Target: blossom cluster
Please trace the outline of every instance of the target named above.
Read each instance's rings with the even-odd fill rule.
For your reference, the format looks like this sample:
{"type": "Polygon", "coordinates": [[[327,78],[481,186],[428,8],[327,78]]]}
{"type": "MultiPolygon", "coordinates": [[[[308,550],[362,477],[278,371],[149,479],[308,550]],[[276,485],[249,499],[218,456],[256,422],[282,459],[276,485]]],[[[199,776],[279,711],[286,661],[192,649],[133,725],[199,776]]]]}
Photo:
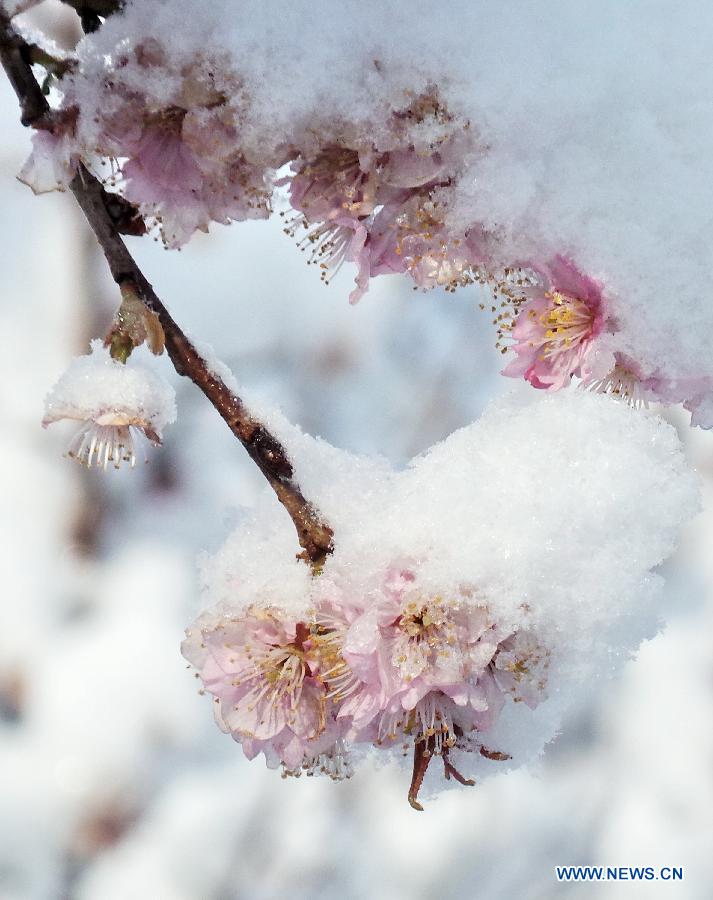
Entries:
{"type": "Polygon", "coordinates": [[[352,775],[351,749],[366,746],[413,755],[414,767],[408,801],[419,810],[418,793],[431,757],[441,757],[445,778],[472,785],[456,768],[449,755],[453,748],[476,753],[492,761],[506,761],[510,755],[488,746],[488,734],[506,702],[523,702],[533,709],[545,695],[549,654],[532,633],[501,628],[472,587],[442,595],[423,591],[412,568],[391,567],[368,597],[353,597],[333,583],[316,580],[310,607],[300,614],[286,612],[277,605],[251,603],[237,613],[204,612],[188,631],[181,650],[214,700],[215,718],[221,728],[239,742],[249,760],[262,752],[271,768],[281,765],[285,775],[325,773],[337,781],[352,775]]]}
{"type": "Polygon", "coordinates": [[[487,259],[487,236],[479,225],[453,231],[446,226],[451,191],[468,153],[477,152],[477,143],[468,122],[461,122],[453,117],[433,86],[390,114],[378,145],[364,139],[340,139],[310,152],[302,150],[292,162],[292,173],[277,183],[288,186],[293,214],[287,219],[285,232],[299,239],[299,248],[309,251],[309,261],[320,268],[322,280],[328,283],[346,260],[357,264],[356,286],[349,298],[356,303],[368,288],[370,279],[383,274],[409,273],[418,288],[428,289],[438,285],[452,290],[460,284],[471,283],[487,259]]]}
{"type": "MultiPolygon", "coordinates": [[[[614,394],[637,406],[653,401],[685,404],[695,424],[712,427],[713,376],[701,366],[691,374],[670,373],[668,367],[637,359],[620,312],[629,299],[607,282],[606,271],[588,274],[565,246],[559,254],[543,249],[512,259],[512,239],[486,214],[464,214],[463,196],[478,186],[478,163],[490,157],[489,136],[483,124],[447,96],[447,82],[427,81],[408,90],[379,57],[370,61],[373,76],[382,80],[383,101],[356,113],[317,108],[271,129],[254,125],[267,111],[257,103],[258,88],[225,42],[176,41],[134,3],[80,45],[76,63],[60,81],[62,101],[53,131],[35,135],[33,153],[20,176],[38,192],[67,186],[81,160],[103,176],[109,189],[120,191],[169,248],[177,248],[212,224],[270,217],[278,190],[288,196],[291,212],[282,212],[285,228],[328,284],[345,263],[356,265],[356,280],[349,299],[355,303],[368,289],[371,279],[386,274],[406,274],[419,289],[465,287],[487,290],[498,333],[497,347],[513,356],[503,374],[526,379],[535,388],[554,392],[579,379],[590,390],[614,394]]],[[[159,20],[169,7],[161,4],[155,14],[159,20]]]]}
{"type": "Polygon", "coordinates": [[[674,430],[648,411],[636,412],[595,393],[522,394],[492,406],[478,422],[460,430],[398,472],[381,460],[357,457],[274,421],[314,504],[335,529],[335,548],[316,575],[295,556],[295,538],[288,520],[267,493],[217,551],[202,560],[203,611],[190,628],[182,649],[204,691],[212,695],[217,724],[235,739],[249,758],[263,753],[269,765],[290,774],[323,772],[345,778],[363,757],[403,764],[403,755],[413,757],[410,798],[416,804],[423,777],[425,794],[462,780],[481,779],[534,759],[559,729],[565,711],[585,695],[600,674],[614,671],[656,627],[655,594],[661,579],[652,571],[671,551],[678,528],[697,508],[696,489],[674,430]],[[545,472],[549,475],[546,489],[536,490],[545,472]]]}

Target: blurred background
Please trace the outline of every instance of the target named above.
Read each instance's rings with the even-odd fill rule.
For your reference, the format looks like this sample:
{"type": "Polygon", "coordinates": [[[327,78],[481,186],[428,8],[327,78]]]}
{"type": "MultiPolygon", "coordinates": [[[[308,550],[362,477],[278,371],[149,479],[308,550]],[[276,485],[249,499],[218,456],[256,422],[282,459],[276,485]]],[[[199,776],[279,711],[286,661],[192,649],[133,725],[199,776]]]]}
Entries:
{"type": "MultiPolygon", "coordinates": [[[[14,179],[30,148],[10,88],[0,79],[0,254],[0,457],[2,590],[0,594],[0,900],[244,900],[268,898],[440,898],[659,897],[710,898],[713,892],[713,434],[688,429],[686,416],[669,413],[705,483],[706,511],[689,527],[677,556],[667,565],[667,623],[615,681],[593,684],[589,706],[575,710],[537,767],[495,777],[474,789],[450,790],[418,814],[406,804],[407,774],[367,766],[342,785],[318,778],[289,779],[243,759],[239,747],[214,727],[210,699],[200,696],[179,652],[183,629],[199,608],[196,556],[217,547],[264,486],[255,468],[202,394],[160,362],[178,392],[179,418],[148,465],[136,471],[86,471],[62,456],[71,431],[40,429],[44,396],[73,356],[86,351],[90,337],[103,335],[119,300],[91,235],[69,195],[35,197],[14,179]],[[684,882],[558,885],[553,867],[562,864],[684,866],[684,882]]],[[[405,279],[379,278],[357,308],[346,303],[352,276],[345,270],[327,290],[275,221],[215,229],[176,254],[147,239],[130,239],[130,248],[178,321],[197,340],[211,343],[252,397],[277,405],[302,428],[350,451],[382,454],[398,465],[478,416],[489,399],[508,388],[489,322],[474,293],[413,292],[405,279]]],[[[38,14],[67,45],[76,39],[76,23],[47,2],[38,14]]]]}

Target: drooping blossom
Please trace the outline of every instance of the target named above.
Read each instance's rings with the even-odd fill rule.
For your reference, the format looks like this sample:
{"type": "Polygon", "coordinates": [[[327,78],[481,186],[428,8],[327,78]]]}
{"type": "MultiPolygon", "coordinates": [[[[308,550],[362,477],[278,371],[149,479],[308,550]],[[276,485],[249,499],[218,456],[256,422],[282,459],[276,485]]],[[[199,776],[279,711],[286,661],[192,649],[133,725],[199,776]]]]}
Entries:
{"type": "Polygon", "coordinates": [[[649,403],[661,403],[665,405],[682,405],[684,409],[691,413],[691,426],[706,429],[713,428],[713,380],[705,376],[694,376],[672,379],[659,369],[650,374],[646,373],[641,365],[626,355],[618,352],[614,354],[615,366],[603,376],[592,375],[583,381],[583,386],[589,390],[608,394],[621,399],[634,408],[648,408],[649,403]]]}
{"type": "Polygon", "coordinates": [[[579,271],[571,260],[558,256],[540,270],[540,281],[537,286],[525,288],[518,303],[517,317],[508,330],[514,343],[511,348],[517,356],[503,369],[503,374],[512,377],[523,377],[537,388],[552,391],[558,390],[569,384],[573,375],[587,380],[591,375],[589,357],[596,340],[605,327],[606,308],[599,283],[579,271]]]}
{"type": "Polygon", "coordinates": [[[164,427],[176,420],[175,397],[172,387],[154,371],[134,361],[123,364],[113,359],[99,341],[93,341],[90,355],[78,357],[73,361],[47,396],[45,403],[44,427],[61,420],[74,420],[82,424],[68,447],[67,455],[88,467],[95,465],[106,469],[110,464],[118,469],[124,461],[135,467],[138,451],[146,442],[160,446],[164,427]]]}
{"type": "Polygon", "coordinates": [[[436,196],[451,184],[471,147],[472,136],[467,123],[455,121],[438,98],[435,87],[392,114],[385,137],[376,146],[363,141],[356,146],[343,142],[328,144],[312,155],[300,155],[292,164],[293,174],[279,183],[289,185],[290,204],[296,212],[287,221],[285,231],[298,239],[299,248],[310,251],[309,261],[320,266],[323,281],[328,284],[345,261],[357,263],[356,287],[349,297],[354,304],[368,288],[370,279],[379,275],[409,272],[419,287],[450,286],[467,282],[468,272],[483,261],[475,227],[464,234],[452,234],[444,225],[448,207],[436,196]]]}
{"type": "MultiPolygon", "coordinates": [[[[485,603],[466,587],[445,596],[422,591],[410,569],[391,571],[371,604],[351,622],[345,633],[342,656],[359,683],[341,703],[338,715],[352,721],[348,736],[354,742],[371,741],[386,748],[406,739],[414,748],[414,774],[408,799],[418,809],[417,794],[429,759],[434,755],[443,757],[445,775],[465,782],[449,761],[449,750],[469,739],[471,748],[485,746],[471,735],[488,731],[494,724],[508,695],[534,705],[541,699],[545,686],[540,663],[547,657],[536,641],[500,628],[492,620],[485,603]],[[533,660],[538,660],[538,673],[536,678],[533,660]]],[[[484,754],[498,760],[506,756],[486,748],[484,754]]]]}
{"type": "Polygon", "coordinates": [[[403,263],[397,259],[388,264],[383,260],[388,252],[378,239],[380,223],[399,211],[408,192],[391,186],[382,179],[383,158],[368,154],[365,162],[356,149],[327,146],[311,160],[298,159],[294,165],[295,174],[281,183],[290,183],[290,204],[296,212],[286,220],[285,233],[298,239],[298,248],[308,252],[308,263],[318,265],[323,283],[329,284],[345,262],[357,263],[356,288],[349,297],[354,303],[368,287],[369,279],[383,272],[386,265],[390,271],[403,271],[403,263]]]}
{"type": "Polygon", "coordinates": [[[348,299],[355,304],[368,289],[370,280],[378,275],[409,273],[418,288],[426,290],[439,286],[449,290],[476,281],[474,271],[486,262],[485,244],[479,226],[455,234],[450,232],[444,222],[447,211],[445,205],[432,199],[430,191],[391,190],[374,212],[364,216],[355,216],[343,209],[337,209],[325,220],[310,226],[302,213],[290,220],[285,230],[293,237],[305,230],[298,243],[301,249],[309,251],[309,262],[320,266],[322,279],[327,285],[347,261],[357,265],[356,286],[348,299]]]}
{"type": "Polygon", "coordinates": [[[615,364],[611,370],[597,377],[591,376],[584,379],[583,385],[587,390],[611,395],[622,400],[635,409],[647,407],[651,395],[648,389],[652,385],[647,383],[640,366],[631,359],[618,352],[615,356],[615,364]]]}
{"type": "Polygon", "coordinates": [[[319,629],[310,625],[308,615],[302,620],[275,607],[253,604],[239,614],[231,615],[204,613],[188,631],[181,652],[195,668],[205,690],[213,695],[216,722],[240,744],[249,759],[263,752],[269,767],[282,765],[285,774],[325,772],[335,779],[349,777],[351,771],[343,739],[346,728],[336,718],[332,693],[326,673],[319,663],[319,629]]]}

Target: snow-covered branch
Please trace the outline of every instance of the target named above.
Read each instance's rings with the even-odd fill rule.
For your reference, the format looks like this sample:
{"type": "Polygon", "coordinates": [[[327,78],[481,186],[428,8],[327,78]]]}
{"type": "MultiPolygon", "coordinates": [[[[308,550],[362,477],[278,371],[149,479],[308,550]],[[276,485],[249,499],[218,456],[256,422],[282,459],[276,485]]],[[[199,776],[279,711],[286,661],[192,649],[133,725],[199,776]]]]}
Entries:
{"type": "MultiPolygon", "coordinates": [[[[182,650],[204,692],[212,695],[216,721],[252,758],[260,754],[286,775],[323,773],[341,781],[367,752],[414,759],[408,799],[416,810],[435,777],[462,785],[535,758],[598,673],[614,671],[654,629],[657,568],[671,552],[680,528],[698,510],[698,490],[673,430],[645,408],[650,402],[682,403],[694,425],[713,428],[713,368],[707,351],[713,320],[695,278],[708,255],[687,212],[679,217],[670,275],[659,265],[670,226],[655,201],[667,171],[657,159],[646,205],[638,173],[642,110],[658,122],[660,109],[648,106],[649,82],[602,115],[601,101],[622,81],[618,62],[601,53],[604,76],[557,36],[561,23],[528,22],[530,57],[514,52],[504,68],[501,51],[528,16],[497,3],[460,4],[446,16],[419,0],[409,14],[372,0],[353,5],[337,18],[327,1],[259,5],[222,0],[124,0],[77,0],[86,34],[58,73],[53,46],[44,60],[25,41],[45,46],[26,21],[4,19],[3,56],[27,123],[40,129],[18,178],[36,192],[71,190],[100,243],[123,300],[108,335],[69,367],[47,398],[44,425],[66,418],[81,423],[68,454],[88,465],[134,464],[143,439],[157,445],[177,412],[172,388],[128,356],[141,344],[171,360],[207,396],[249,453],[290,515],[304,552],[295,560],[293,531],[270,493],[203,566],[204,610],[187,630],[182,650]],[[345,264],[356,269],[353,304],[383,275],[407,277],[416,290],[460,291],[490,313],[496,348],[509,358],[501,374],[528,382],[540,398],[510,397],[397,472],[386,461],[353,456],[303,434],[278,416],[246,407],[228,370],[184,335],[130,254],[120,235],[151,232],[172,250],[217,224],[270,219],[274,213],[327,285],[345,264]],[[30,67],[38,61],[49,73],[40,90],[30,67]],[[619,123],[612,145],[600,122],[619,123]]],[[[698,210],[700,230],[711,219],[707,207],[698,210]]]]}
{"type": "MultiPolygon", "coordinates": [[[[319,567],[332,549],[332,531],[302,493],[295,479],[292,463],[285,449],[264,424],[251,415],[242,401],[209,366],[169,313],[136,263],[120,237],[120,225],[114,210],[116,198],[108,194],[96,178],[81,163],[69,187],[83,211],[102,248],[113,278],[119,286],[130,287],[150,311],[156,315],[165,333],[166,350],[177,372],[191,379],[217,410],[263,474],[292,518],[303,550],[301,556],[313,567],[319,567]]],[[[4,67],[20,102],[23,124],[51,129],[52,114],[27,60],[25,44],[15,31],[7,15],[0,10],[0,53],[4,67]]]]}

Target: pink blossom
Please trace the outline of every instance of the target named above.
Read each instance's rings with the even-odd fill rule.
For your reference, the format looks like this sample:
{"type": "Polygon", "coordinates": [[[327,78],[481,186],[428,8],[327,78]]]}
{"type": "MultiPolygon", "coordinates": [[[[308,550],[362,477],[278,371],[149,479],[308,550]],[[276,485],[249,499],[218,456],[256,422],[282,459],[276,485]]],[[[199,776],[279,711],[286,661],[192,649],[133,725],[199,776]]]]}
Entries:
{"type": "Polygon", "coordinates": [[[113,174],[108,180],[136,205],[143,216],[156,220],[166,247],[180,247],[198,230],[207,231],[211,223],[269,217],[274,165],[283,163],[267,152],[258,159],[246,160],[239,133],[240,116],[246,99],[240,92],[238,80],[224,69],[215,57],[200,57],[180,66],[157,39],[149,38],[129,49],[122,47],[107,65],[107,78],[98,81],[95,105],[90,116],[80,73],[68,75],[63,85],[65,107],[70,110],[75,104],[81,111],[77,124],[83,154],[90,161],[96,154],[111,161],[113,174]],[[146,71],[145,88],[136,73],[146,71]]]}
{"type": "Polygon", "coordinates": [[[356,289],[350,294],[350,302],[355,303],[368,288],[370,278],[382,273],[403,271],[404,264],[395,251],[397,241],[395,219],[408,195],[409,191],[393,188],[382,177],[383,163],[387,155],[366,154],[367,163],[363,162],[357,151],[338,147],[326,147],[312,161],[297,160],[295,174],[282,182],[290,184],[290,201],[297,214],[288,220],[285,230],[292,238],[305,231],[297,243],[301,250],[310,250],[308,262],[320,268],[322,281],[328,285],[346,261],[357,263],[356,289]]]}
{"type": "Polygon", "coordinates": [[[384,274],[409,273],[418,287],[428,290],[438,286],[450,291],[475,281],[474,270],[484,264],[487,258],[481,231],[476,226],[461,234],[451,234],[439,217],[446,212],[431,201],[419,197],[405,198],[401,195],[387,204],[365,224],[365,241],[353,258],[358,264],[357,287],[350,295],[350,302],[355,304],[367,290],[370,278],[384,274]]]}
{"type": "Polygon", "coordinates": [[[263,170],[247,164],[238,154],[230,140],[231,130],[219,122],[212,128],[216,115],[201,117],[198,112],[189,113],[181,109],[171,109],[149,120],[142,130],[139,138],[126,141],[119,154],[130,156],[121,169],[124,180],[123,195],[146,215],[152,215],[159,221],[166,246],[176,247],[185,243],[196,230],[207,232],[211,221],[223,222],[253,218],[266,218],[269,214],[269,198],[263,170]]]}
{"type": "Polygon", "coordinates": [[[521,307],[511,331],[516,357],[503,369],[503,374],[512,377],[523,377],[537,388],[556,391],[567,385],[573,375],[588,379],[588,357],[595,341],[604,328],[606,313],[601,287],[597,282],[581,273],[572,262],[562,256],[558,256],[541,271],[541,283],[536,287],[528,287],[524,291],[527,300],[521,307]]]}
{"type": "Polygon", "coordinates": [[[408,798],[418,809],[417,792],[430,756],[441,755],[446,776],[468,784],[449,761],[449,750],[455,746],[498,760],[508,756],[485,748],[479,737],[494,725],[507,698],[535,706],[544,694],[548,658],[533,634],[503,630],[493,623],[485,603],[471,589],[462,588],[446,596],[422,590],[411,565],[394,565],[362,596],[353,596],[324,575],[313,587],[313,608],[300,618],[274,607],[253,605],[236,615],[203,614],[188,632],[181,651],[195,668],[205,690],[212,694],[217,724],[241,744],[248,759],[263,753],[270,767],[281,765],[285,774],[324,772],[334,779],[350,777],[349,746],[358,742],[388,747],[406,739],[414,750],[414,776],[408,798]]]}
{"type": "Polygon", "coordinates": [[[424,290],[440,287],[452,292],[458,287],[473,283],[476,279],[475,271],[488,261],[482,230],[477,225],[463,232],[452,233],[444,223],[447,211],[444,205],[430,200],[428,196],[399,194],[366,223],[366,239],[356,259],[359,265],[356,288],[350,296],[350,303],[356,303],[368,288],[369,278],[384,274],[409,273],[418,287],[424,290]]]}
{"type": "Polygon", "coordinates": [[[508,664],[499,668],[496,663],[499,654],[512,652],[512,635],[503,632],[491,621],[486,605],[465,588],[452,596],[434,595],[420,591],[412,572],[387,573],[382,590],[371,605],[351,622],[345,636],[342,655],[360,685],[340,705],[338,716],[352,719],[349,736],[355,740],[393,741],[405,733],[414,735],[417,741],[435,737],[434,752],[454,744],[459,734],[491,728],[503,704],[503,690],[512,687],[502,673],[509,672],[508,664]]]}
{"type": "Polygon", "coordinates": [[[452,293],[459,287],[474,283],[477,279],[474,272],[489,263],[484,234],[479,226],[474,226],[462,233],[452,233],[438,217],[445,218],[445,211],[432,203],[417,210],[415,227],[411,222],[404,222],[400,237],[400,252],[403,256],[406,268],[417,286],[425,291],[439,286],[452,293]]]}
{"type": "Polygon", "coordinates": [[[276,610],[251,607],[242,615],[226,619],[205,614],[187,634],[182,650],[187,659],[196,666],[204,686],[218,700],[216,714],[225,728],[233,734],[260,742],[278,741],[281,747],[304,743],[317,737],[326,728],[326,698],[323,686],[313,679],[305,658],[305,642],[308,633],[304,625],[278,614],[276,610]]]}
{"type": "Polygon", "coordinates": [[[282,764],[286,773],[297,774],[303,769],[325,771],[333,777],[347,777],[350,773],[343,737],[346,728],[334,715],[333,687],[326,677],[338,678],[334,667],[337,651],[330,639],[331,630],[315,628],[273,607],[250,606],[240,615],[228,617],[206,612],[194,623],[182,645],[182,653],[196,669],[205,690],[214,695],[214,711],[218,726],[241,744],[249,759],[263,752],[270,767],[282,764]],[[318,643],[324,638],[321,653],[318,643]]]}
{"type": "Polygon", "coordinates": [[[484,262],[475,227],[465,234],[451,234],[445,227],[446,204],[434,200],[435,193],[450,184],[467,151],[465,132],[452,133],[451,118],[432,93],[416,98],[408,109],[394,114],[390,123],[393,133],[378,149],[368,144],[355,149],[336,144],[325,147],[309,159],[299,158],[293,164],[294,174],[277,184],[290,184],[290,201],[297,214],[288,220],[285,230],[292,237],[305,230],[297,245],[310,252],[309,261],[320,266],[323,281],[328,284],[345,261],[357,263],[356,287],[349,296],[353,304],[367,291],[371,277],[409,271],[420,288],[472,283],[471,268],[484,262]],[[427,120],[442,134],[427,145],[416,147],[411,141],[407,125],[427,120]]]}
{"type": "Polygon", "coordinates": [[[524,702],[526,706],[534,709],[542,699],[546,688],[550,658],[549,651],[545,649],[530,631],[518,631],[501,642],[492,663],[491,672],[498,689],[515,702],[524,702]]]}
{"type": "Polygon", "coordinates": [[[298,159],[294,164],[295,174],[279,183],[290,183],[290,205],[305,217],[307,222],[328,221],[347,215],[356,219],[363,219],[373,212],[377,204],[376,195],[380,180],[377,173],[378,163],[374,162],[372,171],[363,170],[358,151],[334,145],[326,147],[312,160],[298,159]]]}
{"type": "Polygon", "coordinates": [[[193,154],[184,141],[181,134],[183,113],[176,112],[148,124],[143,130],[140,138],[135,144],[131,158],[122,169],[126,183],[124,194],[129,201],[137,203],[159,204],[163,202],[169,204],[181,202],[184,195],[194,196],[202,186],[201,174],[193,154]]]}
{"type": "Polygon", "coordinates": [[[383,274],[395,274],[404,272],[406,268],[406,261],[400,251],[399,242],[398,220],[402,209],[402,203],[398,199],[381,207],[378,213],[362,226],[364,237],[360,245],[352,249],[351,259],[357,263],[358,269],[355,281],[356,286],[349,296],[349,302],[354,305],[368,290],[370,279],[383,274]]]}

